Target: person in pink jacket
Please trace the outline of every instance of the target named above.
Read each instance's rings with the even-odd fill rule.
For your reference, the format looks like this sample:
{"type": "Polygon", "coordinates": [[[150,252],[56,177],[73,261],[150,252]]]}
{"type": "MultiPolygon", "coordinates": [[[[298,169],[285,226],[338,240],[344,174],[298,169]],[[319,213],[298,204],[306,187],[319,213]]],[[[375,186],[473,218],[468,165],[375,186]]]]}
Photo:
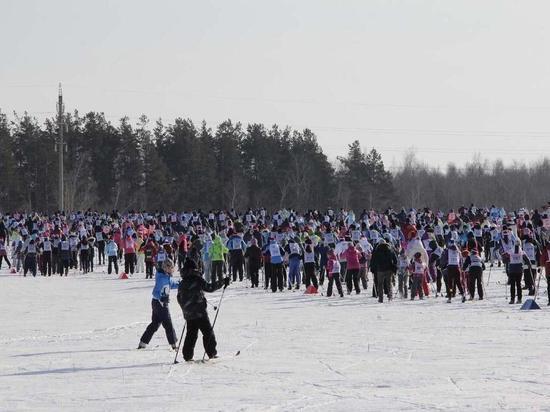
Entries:
{"type": "Polygon", "coordinates": [[[359,263],[360,256],[360,252],[356,248],[352,242],[350,242],[347,249],[341,254],[346,258],[347,264],[347,268],[345,280],[346,281],[347,291],[348,295],[351,294],[352,288],[355,288],[356,295],[360,293],[359,281],[360,261],[359,263]]]}
{"type": "Polygon", "coordinates": [[[327,291],[327,297],[330,297],[332,295],[333,283],[335,282],[340,297],[344,297],[340,277],[340,263],[333,249],[329,249],[328,256],[327,268],[327,272],[329,280],[327,291]]]}
{"type": "Polygon", "coordinates": [[[134,273],[136,258],[136,245],[135,240],[131,235],[127,235],[122,242],[124,254],[125,269],[125,273],[133,274],[134,273]]]}
{"type": "Polygon", "coordinates": [[[123,251],[122,236],[121,232],[119,228],[116,228],[113,233],[112,238],[113,240],[116,244],[118,248],[118,258],[121,259],[123,251]]]}

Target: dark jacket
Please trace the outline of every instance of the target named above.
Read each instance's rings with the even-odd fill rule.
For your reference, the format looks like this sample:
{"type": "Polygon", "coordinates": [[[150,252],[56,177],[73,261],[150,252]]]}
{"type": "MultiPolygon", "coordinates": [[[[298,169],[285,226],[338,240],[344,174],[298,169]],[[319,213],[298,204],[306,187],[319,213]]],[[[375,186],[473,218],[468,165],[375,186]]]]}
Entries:
{"type": "Polygon", "coordinates": [[[209,316],[207,314],[207,301],[203,291],[212,292],[222,287],[224,283],[218,282],[211,284],[206,282],[198,271],[194,270],[190,270],[183,276],[178,289],[177,300],[183,312],[185,321],[209,316]]]}
{"type": "Polygon", "coordinates": [[[373,273],[388,271],[396,272],[397,268],[397,258],[396,254],[388,244],[384,243],[378,245],[374,250],[372,254],[370,265],[373,273]]]}
{"type": "Polygon", "coordinates": [[[260,267],[261,267],[262,259],[262,251],[260,247],[256,245],[250,245],[246,250],[245,255],[249,260],[249,266],[252,268],[256,269],[260,267]]]}

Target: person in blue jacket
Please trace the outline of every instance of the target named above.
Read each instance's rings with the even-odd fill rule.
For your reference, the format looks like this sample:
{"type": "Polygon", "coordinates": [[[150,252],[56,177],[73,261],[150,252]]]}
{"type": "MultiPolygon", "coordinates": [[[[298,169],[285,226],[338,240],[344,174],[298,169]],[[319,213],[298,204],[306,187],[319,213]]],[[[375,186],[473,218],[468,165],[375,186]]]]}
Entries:
{"type": "Polygon", "coordinates": [[[110,237],[107,242],[106,249],[105,251],[108,258],[108,274],[112,274],[112,266],[114,265],[115,274],[119,273],[118,272],[118,247],[114,240],[110,237]]]}
{"type": "Polygon", "coordinates": [[[229,250],[230,258],[229,260],[230,264],[230,273],[232,273],[233,281],[234,283],[237,278],[237,273],[239,276],[239,281],[243,281],[244,269],[244,253],[247,247],[241,235],[237,233],[233,233],[229,238],[226,245],[229,250]]]}
{"type": "Polygon", "coordinates": [[[169,343],[174,350],[177,350],[176,341],[177,343],[177,337],[172,322],[169,310],[169,304],[170,290],[178,288],[180,281],[173,280],[172,276],[174,269],[174,262],[170,259],[166,259],[162,264],[161,268],[158,269],[155,276],[155,284],[152,293],[152,319],[150,324],[148,325],[139,342],[138,349],[146,348],[155,332],[156,332],[161,324],[165,330],[166,336],[169,343]]]}

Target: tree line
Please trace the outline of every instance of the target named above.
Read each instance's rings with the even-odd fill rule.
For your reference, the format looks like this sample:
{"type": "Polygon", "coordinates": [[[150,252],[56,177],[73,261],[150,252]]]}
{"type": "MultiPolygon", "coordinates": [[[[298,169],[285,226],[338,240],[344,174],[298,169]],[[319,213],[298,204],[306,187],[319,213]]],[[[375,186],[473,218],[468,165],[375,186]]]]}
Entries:
{"type": "MultiPolygon", "coordinates": [[[[125,116],[116,125],[106,119],[104,113],[92,112],[81,115],[76,111],[65,116],[65,206],[67,210],[95,209],[100,210],[175,210],[233,208],[240,210],[250,207],[316,209],[347,207],[359,212],[366,208],[380,208],[405,206],[447,208],[469,203],[502,205],[509,207],[537,205],[545,202],[550,190],[550,162],[545,159],[529,167],[520,163],[506,168],[500,161],[491,166],[479,159],[467,164],[464,170],[450,164],[445,172],[421,164],[411,152],[406,156],[402,168],[393,175],[385,167],[380,153],[374,148],[364,152],[358,140],[349,145],[347,154],[332,161],[324,153],[312,131],[253,124],[246,125],[226,119],[213,130],[204,122],[197,126],[190,119],[176,118],[172,123],[152,122],[144,115],[134,126],[125,116]]],[[[0,112],[0,211],[24,210],[55,211],[58,203],[58,174],[56,146],[57,119],[48,119],[42,124],[26,113],[11,120],[0,112]]]]}

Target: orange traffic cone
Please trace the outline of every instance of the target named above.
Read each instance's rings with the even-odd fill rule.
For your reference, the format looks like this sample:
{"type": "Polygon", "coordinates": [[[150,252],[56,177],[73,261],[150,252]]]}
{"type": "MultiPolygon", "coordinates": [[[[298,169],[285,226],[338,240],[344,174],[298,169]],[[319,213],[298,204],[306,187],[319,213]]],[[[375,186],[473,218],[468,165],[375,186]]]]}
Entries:
{"type": "Polygon", "coordinates": [[[11,274],[15,274],[16,273],[16,269],[15,268],[11,268],[10,272],[11,274]]]}
{"type": "Polygon", "coordinates": [[[128,279],[128,275],[126,273],[122,272],[119,277],[119,279],[128,279]]]}

